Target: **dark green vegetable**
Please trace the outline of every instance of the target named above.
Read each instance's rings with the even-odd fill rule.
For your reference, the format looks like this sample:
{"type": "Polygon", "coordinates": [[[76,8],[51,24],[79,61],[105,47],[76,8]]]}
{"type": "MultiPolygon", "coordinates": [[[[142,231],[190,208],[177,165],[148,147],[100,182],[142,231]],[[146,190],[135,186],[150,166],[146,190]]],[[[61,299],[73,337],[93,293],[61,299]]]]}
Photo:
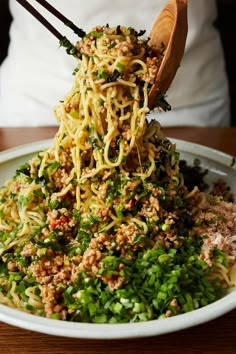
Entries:
{"type": "Polygon", "coordinates": [[[18,166],[20,167],[16,170],[17,174],[23,173],[24,174],[27,176],[30,176],[30,167],[28,163],[23,164],[25,165],[18,166]]]}
{"type": "Polygon", "coordinates": [[[165,94],[159,94],[156,98],[156,104],[157,106],[162,108],[165,111],[169,111],[171,110],[171,106],[170,105],[165,99],[165,94]]]}

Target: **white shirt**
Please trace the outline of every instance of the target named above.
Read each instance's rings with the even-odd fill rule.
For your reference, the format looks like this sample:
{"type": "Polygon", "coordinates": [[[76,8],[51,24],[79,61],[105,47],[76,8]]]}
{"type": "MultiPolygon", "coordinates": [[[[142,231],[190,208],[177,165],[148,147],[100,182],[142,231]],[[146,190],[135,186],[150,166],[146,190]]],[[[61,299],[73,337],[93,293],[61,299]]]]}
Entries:
{"type": "MultiPolygon", "coordinates": [[[[76,65],[75,59],[67,54],[63,48],[59,48],[59,44],[56,38],[14,0],[10,0],[10,4],[13,20],[10,31],[10,43],[8,55],[0,70],[0,126],[44,126],[57,124],[53,114],[53,108],[71,89],[73,82],[73,70],[76,65]]],[[[152,114],[163,126],[184,125],[196,125],[200,126],[229,125],[229,105],[228,84],[225,72],[223,53],[218,32],[212,25],[217,15],[214,0],[189,0],[188,9],[188,17],[189,27],[185,53],[177,74],[167,94],[167,101],[172,107],[172,111],[152,114]]],[[[148,34],[157,16],[166,3],[166,0],[50,0],[51,4],[77,25],[87,32],[94,26],[108,24],[114,26],[119,24],[133,27],[137,30],[146,29],[148,34]]],[[[66,35],[70,40],[75,42],[77,38],[72,32],[40,6],[34,2],[33,4],[61,33],[66,35]]]]}

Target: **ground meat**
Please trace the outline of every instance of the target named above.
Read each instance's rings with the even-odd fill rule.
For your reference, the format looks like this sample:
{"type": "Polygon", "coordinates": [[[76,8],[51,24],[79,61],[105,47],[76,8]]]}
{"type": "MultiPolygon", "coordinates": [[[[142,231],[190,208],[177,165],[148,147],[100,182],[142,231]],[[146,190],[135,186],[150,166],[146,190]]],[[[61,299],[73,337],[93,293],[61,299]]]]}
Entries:
{"type": "Polygon", "coordinates": [[[42,301],[45,306],[45,316],[50,318],[53,312],[53,310],[56,304],[56,291],[54,287],[50,284],[48,285],[42,285],[39,287],[41,292],[42,301]]]}
{"type": "Polygon", "coordinates": [[[7,265],[8,270],[13,271],[19,270],[18,269],[18,265],[16,261],[9,261],[7,265]]]}
{"type": "Polygon", "coordinates": [[[99,187],[99,189],[98,200],[103,202],[105,199],[107,192],[108,188],[108,184],[104,183],[102,183],[99,187]]]}
{"type": "Polygon", "coordinates": [[[53,229],[61,230],[65,232],[70,231],[75,225],[76,224],[74,219],[70,217],[70,215],[67,209],[65,208],[61,208],[63,209],[55,210],[57,209],[49,210],[47,214],[47,218],[46,222],[48,226],[49,230],[55,230],[53,229]]]}
{"type": "Polygon", "coordinates": [[[160,66],[161,62],[161,61],[159,58],[155,57],[153,58],[147,58],[146,65],[147,63],[147,73],[145,74],[140,74],[141,79],[151,84],[154,84],[156,76],[160,66]]]}
{"type": "Polygon", "coordinates": [[[31,241],[30,243],[26,244],[20,253],[22,255],[20,256],[27,257],[34,256],[36,253],[36,249],[31,241]]]}
{"type": "Polygon", "coordinates": [[[44,309],[45,313],[45,317],[50,318],[52,314],[56,313],[59,314],[61,320],[66,320],[67,312],[63,307],[63,305],[59,304],[58,303],[62,289],[61,288],[57,288],[51,284],[46,284],[48,285],[42,285],[39,287],[41,292],[42,301],[45,306],[44,309]]]}
{"type": "Polygon", "coordinates": [[[133,55],[132,50],[134,49],[134,45],[131,43],[127,41],[123,41],[125,42],[118,42],[120,43],[116,44],[115,49],[117,49],[118,53],[118,56],[126,56],[126,57],[130,55],[131,56],[133,55]]]}
{"type": "Polygon", "coordinates": [[[116,244],[116,249],[120,251],[123,256],[127,256],[127,250],[130,249],[134,251],[135,251],[139,248],[143,247],[144,243],[143,239],[145,235],[144,231],[137,226],[134,222],[130,222],[127,224],[121,224],[117,232],[114,236],[114,240],[116,244]]]}
{"type": "Polygon", "coordinates": [[[122,128],[122,132],[121,134],[124,139],[124,141],[128,141],[129,142],[131,140],[132,136],[131,130],[129,126],[127,125],[123,125],[122,128]]]}
{"type": "MultiPolygon", "coordinates": [[[[66,170],[70,170],[72,167],[71,155],[71,151],[68,149],[65,150],[60,153],[60,162],[61,166],[63,166],[66,170]]],[[[71,144],[70,140],[69,142],[68,140],[68,144],[71,144]]]]}
{"type": "Polygon", "coordinates": [[[136,188],[140,183],[140,181],[138,180],[134,181],[128,181],[125,186],[124,189],[124,194],[127,194],[127,192],[135,190],[136,188]]]}
{"type": "Polygon", "coordinates": [[[99,208],[95,213],[96,216],[102,219],[103,222],[108,221],[110,217],[111,212],[109,208],[105,208],[105,207],[103,208],[99,208]]]}
{"type": "Polygon", "coordinates": [[[66,259],[67,261],[67,256],[60,254],[55,254],[53,258],[51,257],[44,256],[37,262],[30,265],[28,269],[32,274],[33,278],[40,284],[49,284],[49,283],[57,285],[60,284],[66,284],[70,283],[71,272],[72,266],[71,264],[65,264],[66,259]]]}
{"type": "Polygon", "coordinates": [[[16,179],[14,182],[9,185],[9,192],[13,194],[19,194],[20,190],[21,192],[26,188],[28,188],[29,184],[25,182],[26,181],[20,179],[16,179]]]}
{"type": "Polygon", "coordinates": [[[119,249],[120,245],[129,242],[127,243],[132,243],[134,234],[137,229],[136,225],[133,223],[127,224],[129,225],[122,224],[119,229],[115,236],[116,244],[119,245],[118,247],[119,249]]]}
{"type": "Polygon", "coordinates": [[[160,209],[159,203],[158,199],[152,196],[150,196],[150,198],[143,203],[143,206],[139,213],[139,215],[143,216],[146,218],[150,218],[157,215],[160,209]]]}
{"type": "Polygon", "coordinates": [[[196,226],[193,229],[198,236],[204,236],[203,242],[202,251],[200,258],[211,264],[211,253],[212,249],[217,248],[225,252],[230,255],[236,256],[236,245],[232,241],[232,239],[236,238],[236,206],[232,203],[228,203],[224,201],[219,199],[214,205],[210,204],[211,197],[204,197],[204,204],[200,198],[200,201],[198,213],[194,217],[196,226]]]}
{"type": "Polygon", "coordinates": [[[88,247],[84,253],[82,257],[81,264],[80,262],[79,269],[84,269],[89,270],[92,274],[96,274],[100,267],[99,263],[103,256],[104,257],[99,249],[99,245],[98,241],[94,238],[92,238],[88,247]]]}
{"type": "Polygon", "coordinates": [[[67,113],[69,113],[73,110],[77,111],[79,108],[78,104],[72,101],[70,102],[65,104],[65,109],[67,113]]]}
{"type": "Polygon", "coordinates": [[[82,40],[84,41],[78,41],[76,45],[77,50],[82,54],[84,54],[90,56],[94,53],[93,52],[92,45],[94,41],[94,37],[92,35],[89,37],[87,37],[82,40]]]}
{"type": "Polygon", "coordinates": [[[67,185],[68,183],[66,182],[69,177],[69,176],[65,169],[58,169],[54,172],[53,177],[55,183],[55,187],[59,189],[60,190],[64,189],[67,185]]]}

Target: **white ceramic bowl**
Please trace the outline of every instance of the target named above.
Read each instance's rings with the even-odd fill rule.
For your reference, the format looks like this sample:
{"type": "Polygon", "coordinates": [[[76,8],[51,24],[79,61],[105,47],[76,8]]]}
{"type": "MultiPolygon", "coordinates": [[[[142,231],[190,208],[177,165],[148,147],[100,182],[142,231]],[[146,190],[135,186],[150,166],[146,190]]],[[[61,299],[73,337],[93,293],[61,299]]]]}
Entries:
{"type": "MultiPolygon", "coordinates": [[[[233,288],[228,294],[221,299],[211,304],[197,310],[176,316],[160,320],[154,320],[146,322],[121,324],[102,324],[78,323],[48,319],[28,314],[18,310],[10,308],[4,305],[0,305],[0,320],[9,324],[31,330],[53,335],[77,338],[106,339],[142,337],[165,334],[198,325],[218,317],[228,312],[236,307],[236,288],[233,288]]],[[[172,142],[176,143],[177,149],[181,154],[181,158],[186,160],[191,163],[196,158],[200,159],[203,169],[207,168],[209,172],[206,179],[208,184],[220,177],[224,179],[231,187],[234,194],[236,195],[236,161],[233,165],[233,157],[213,149],[196,144],[175,139],[171,139],[172,142]]],[[[34,154],[41,150],[50,146],[52,140],[44,140],[33,144],[29,144],[5,151],[0,154],[0,185],[3,185],[6,180],[14,175],[16,168],[21,164],[28,161],[34,154]]]]}

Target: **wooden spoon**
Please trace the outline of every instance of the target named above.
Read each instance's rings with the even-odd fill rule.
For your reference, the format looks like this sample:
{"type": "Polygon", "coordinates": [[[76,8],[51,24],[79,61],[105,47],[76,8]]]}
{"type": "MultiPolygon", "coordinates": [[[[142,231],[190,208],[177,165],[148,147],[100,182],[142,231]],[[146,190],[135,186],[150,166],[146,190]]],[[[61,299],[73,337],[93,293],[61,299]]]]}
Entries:
{"type": "Polygon", "coordinates": [[[165,94],[174,78],[184,53],[188,28],[187,19],[187,4],[188,0],[170,0],[163,9],[152,27],[149,37],[149,45],[153,47],[159,52],[164,50],[164,55],[159,69],[156,76],[155,81],[149,93],[148,100],[149,109],[153,109],[157,106],[156,101],[156,97],[160,94],[165,94]]]}

